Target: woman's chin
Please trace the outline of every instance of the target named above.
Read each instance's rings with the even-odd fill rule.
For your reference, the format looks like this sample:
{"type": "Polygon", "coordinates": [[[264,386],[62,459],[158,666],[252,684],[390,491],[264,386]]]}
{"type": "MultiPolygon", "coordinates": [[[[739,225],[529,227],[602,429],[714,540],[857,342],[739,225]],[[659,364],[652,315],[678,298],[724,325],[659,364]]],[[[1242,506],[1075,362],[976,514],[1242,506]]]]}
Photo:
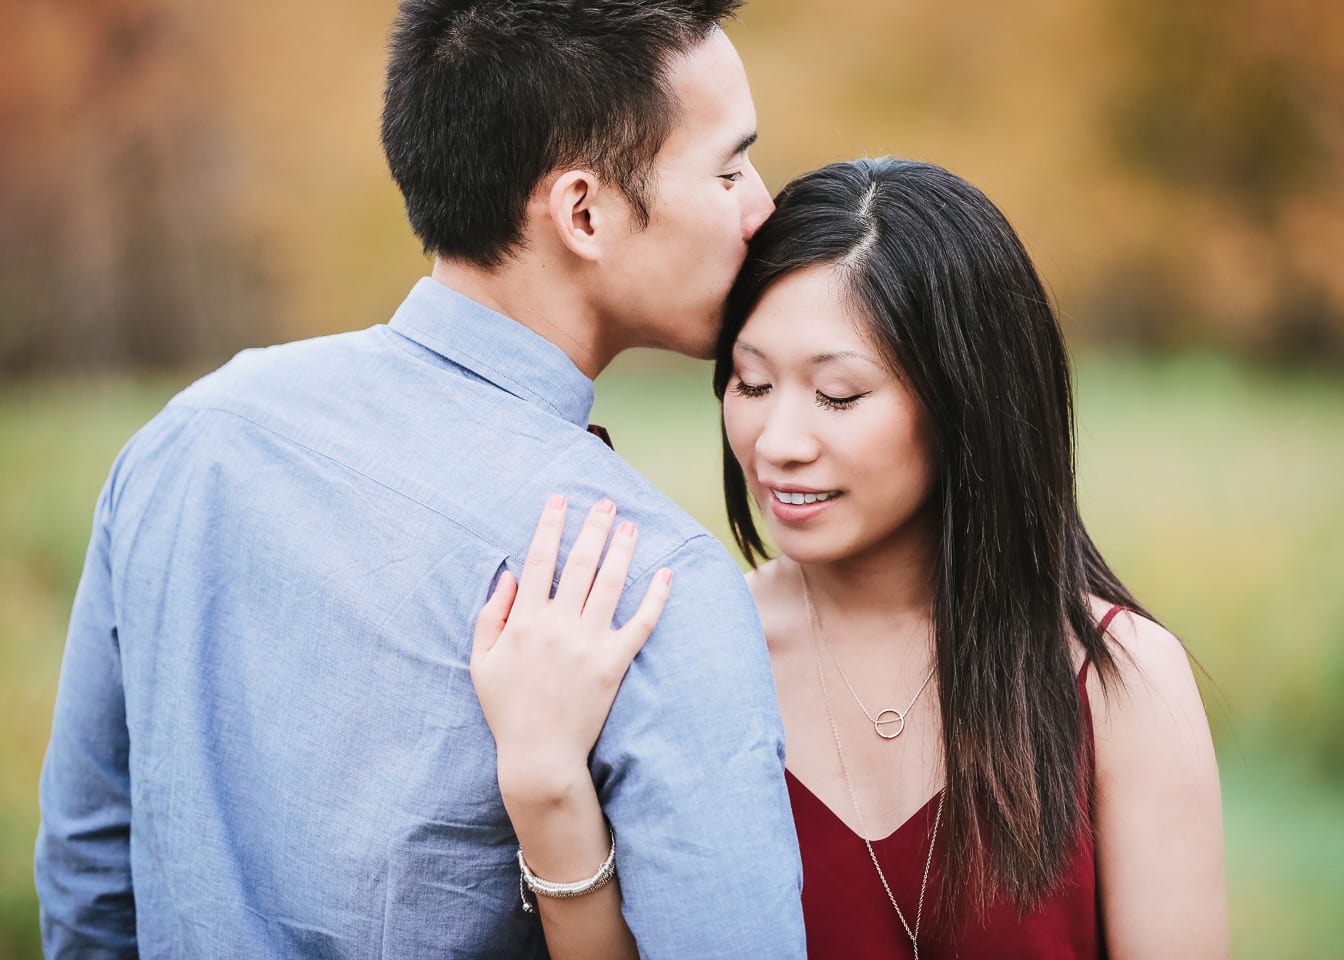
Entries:
{"type": "Polygon", "coordinates": [[[801,531],[790,529],[780,529],[774,525],[770,525],[771,538],[779,554],[799,564],[810,565],[830,563],[844,559],[850,552],[849,545],[833,535],[820,531],[801,531]]]}

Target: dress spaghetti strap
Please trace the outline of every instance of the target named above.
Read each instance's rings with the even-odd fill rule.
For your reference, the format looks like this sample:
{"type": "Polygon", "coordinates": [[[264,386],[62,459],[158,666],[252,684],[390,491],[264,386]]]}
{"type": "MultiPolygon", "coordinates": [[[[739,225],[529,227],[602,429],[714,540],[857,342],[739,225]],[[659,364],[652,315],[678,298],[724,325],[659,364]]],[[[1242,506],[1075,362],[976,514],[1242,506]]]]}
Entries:
{"type": "Polygon", "coordinates": [[[1133,612],[1132,608],[1119,604],[1113,604],[1107,611],[1098,623],[1098,635],[1104,637],[1109,626],[1113,619],[1121,612],[1133,612]]]}

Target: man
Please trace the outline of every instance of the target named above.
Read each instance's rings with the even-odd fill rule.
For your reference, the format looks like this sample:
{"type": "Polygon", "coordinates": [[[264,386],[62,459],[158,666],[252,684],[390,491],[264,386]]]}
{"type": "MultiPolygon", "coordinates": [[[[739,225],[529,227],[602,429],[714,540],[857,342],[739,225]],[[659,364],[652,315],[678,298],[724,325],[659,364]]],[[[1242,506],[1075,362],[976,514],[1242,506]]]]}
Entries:
{"type": "Polygon", "coordinates": [[[520,908],[517,845],[497,789],[494,747],[467,674],[472,628],[492,582],[506,569],[518,575],[538,512],[553,491],[582,506],[610,496],[641,531],[621,623],[658,569],[674,569],[673,593],[658,628],[630,670],[590,763],[602,805],[619,839],[617,868],[626,919],[645,957],[802,957],[799,866],[782,773],[782,740],[765,651],[749,596],[725,550],[587,431],[595,375],[623,349],[651,345],[703,357],[712,349],[727,288],[771,202],[747,157],[756,121],[741,62],[718,26],[739,0],[604,2],[404,0],[394,32],[383,125],[383,144],[414,228],[436,261],[386,326],[242,354],[174,399],[120,454],[100,500],[84,575],[75,603],[41,792],[43,819],[36,858],[44,940],[49,957],[538,957],[546,954],[539,923],[520,908]]]}

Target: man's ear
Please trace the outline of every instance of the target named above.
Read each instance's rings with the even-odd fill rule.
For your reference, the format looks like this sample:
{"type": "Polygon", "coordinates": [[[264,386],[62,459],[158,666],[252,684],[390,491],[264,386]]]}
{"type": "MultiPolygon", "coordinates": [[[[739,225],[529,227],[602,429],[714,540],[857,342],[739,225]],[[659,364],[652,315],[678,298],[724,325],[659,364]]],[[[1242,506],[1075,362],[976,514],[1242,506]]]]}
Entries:
{"type": "Polygon", "coordinates": [[[576,169],[566,171],[557,176],[550,188],[547,209],[550,220],[561,242],[575,255],[586,260],[595,261],[601,258],[603,241],[607,240],[612,224],[611,189],[590,171],[576,169]]]}

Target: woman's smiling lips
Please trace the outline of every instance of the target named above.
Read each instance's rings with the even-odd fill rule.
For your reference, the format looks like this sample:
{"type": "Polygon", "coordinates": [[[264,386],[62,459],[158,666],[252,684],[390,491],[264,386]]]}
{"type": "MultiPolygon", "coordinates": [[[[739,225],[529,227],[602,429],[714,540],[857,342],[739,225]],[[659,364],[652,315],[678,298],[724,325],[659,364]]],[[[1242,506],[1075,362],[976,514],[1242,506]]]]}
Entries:
{"type": "Polygon", "coordinates": [[[824,490],[799,487],[791,486],[765,486],[769,496],[768,502],[771,512],[783,523],[798,523],[810,520],[824,512],[844,493],[838,490],[824,490]]]}

